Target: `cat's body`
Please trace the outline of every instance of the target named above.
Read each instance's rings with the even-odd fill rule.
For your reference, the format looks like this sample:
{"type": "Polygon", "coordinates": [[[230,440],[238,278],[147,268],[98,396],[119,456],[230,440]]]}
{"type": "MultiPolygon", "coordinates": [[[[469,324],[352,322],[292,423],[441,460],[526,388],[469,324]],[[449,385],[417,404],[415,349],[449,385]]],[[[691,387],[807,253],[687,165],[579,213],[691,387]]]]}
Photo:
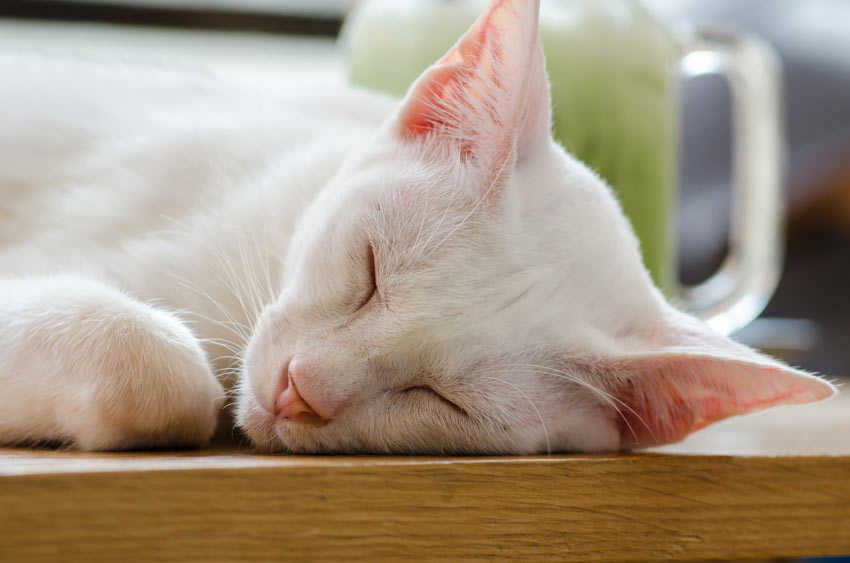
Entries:
{"type": "Polygon", "coordinates": [[[91,449],[204,443],[212,432],[223,395],[218,380],[230,388],[240,365],[239,420],[250,439],[264,448],[306,451],[441,452],[533,452],[554,449],[602,450],[670,441],[719,418],[775,404],[813,400],[833,393],[829,385],[730,342],[666,304],[641,266],[637,244],[609,189],[555,144],[548,132],[548,94],[536,32],[536,4],[497,1],[452,52],[423,77],[403,105],[360,91],[269,93],[182,71],[20,55],[0,56],[0,75],[17,77],[0,91],[0,373],[0,443],[55,439],[91,449]],[[496,31],[516,44],[506,55],[483,30],[496,31]]]}
{"type": "MultiPolygon", "coordinates": [[[[240,232],[253,243],[269,244],[270,257],[284,255],[289,237],[304,209],[338,169],[343,158],[367,141],[394,106],[389,100],[354,90],[265,94],[209,76],[145,65],[16,54],[0,56],[0,71],[16,79],[3,85],[0,113],[0,193],[3,221],[0,225],[0,262],[4,275],[62,271],[90,272],[118,283],[142,299],[166,298],[168,307],[187,307],[191,300],[163,274],[163,268],[212,292],[207,275],[185,263],[188,256],[213,266],[216,253],[226,253],[231,260],[239,259],[240,232]]],[[[215,299],[225,301],[233,297],[216,291],[215,299]]]]}
{"type": "MultiPolygon", "coordinates": [[[[0,114],[0,269],[4,302],[21,291],[59,285],[59,291],[89,278],[119,289],[129,297],[179,314],[200,341],[211,363],[228,388],[233,385],[234,349],[244,346],[247,328],[280,280],[281,261],[299,216],[354,148],[365,143],[394,105],[389,99],[352,90],[263,93],[200,73],[136,63],[100,61],[22,53],[0,54],[0,73],[17,78],[3,87],[0,114]]],[[[0,395],[0,410],[9,413],[15,403],[27,425],[43,413],[55,393],[59,409],[70,406],[64,390],[52,389],[46,397],[17,396],[11,392],[0,395]]],[[[11,378],[46,378],[27,364],[0,373],[3,388],[14,389],[11,378]]],[[[9,415],[0,419],[0,440],[14,441],[22,432],[9,415]]],[[[34,439],[75,440],[70,434],[35,432],[34,439]]],[[[7,347],[8,352],[31,359],[44,353],[7,347]]],[[[53,321],[43,319],[47,331],[53,321]]]]}

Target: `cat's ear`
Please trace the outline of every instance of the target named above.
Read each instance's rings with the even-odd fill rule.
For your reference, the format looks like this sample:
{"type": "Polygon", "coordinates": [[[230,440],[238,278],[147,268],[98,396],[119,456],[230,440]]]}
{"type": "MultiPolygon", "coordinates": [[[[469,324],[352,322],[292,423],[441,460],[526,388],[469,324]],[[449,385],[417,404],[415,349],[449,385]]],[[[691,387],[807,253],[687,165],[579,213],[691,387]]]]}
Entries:
{"type": "Polygon", "coordinates": [[[621,445],[625,448],[644,447],[679,441],[690,433],[729,416],[750,413],[774,406],[812,402],[835,395],[836,389],[826,381],[787,366],[717,334],[708,327],[688,317],[676,315],[660,332],[656,332],[637,348],[602,361],[604,371],[615,376],[611,392],[620,412],[621,445]]]}
{"type": "Polygon", "coordinates": [[[410,89],[398,114],[399,134],[411,140],[430,135],[438,143],[455,146],[463,157],[476,160],[489,170],[503,170],[517,158],[521,159],[538,143],[550,138],[550,99],[542,48],[538,35],[539,0],[495,0],[448,53],[420,76],[410,89]]]}

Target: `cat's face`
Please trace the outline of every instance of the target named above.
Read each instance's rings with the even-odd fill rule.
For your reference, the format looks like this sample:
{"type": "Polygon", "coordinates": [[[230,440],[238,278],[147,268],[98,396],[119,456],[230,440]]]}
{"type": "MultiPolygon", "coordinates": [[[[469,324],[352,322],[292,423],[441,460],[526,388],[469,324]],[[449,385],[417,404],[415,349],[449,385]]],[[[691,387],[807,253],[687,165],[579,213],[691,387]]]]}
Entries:
{"type": "MultiPolygon", "coordinates": [[[[562,168],[542,165],[557,163],[557,152],[524,171],[515,171],[499,194],[485,194],[488,177],[458,158],[426,158],[420,147],[388,142],[347,167],[308,214],[291,251],[285,285],[279,300],[264,312],[245,361],[251,389],[247,396],[270,413],[286,364],[296,357],[304,375],[296,385],[311,407],[331,420],[323,425],[260,417],[259,428],[266,431],[273,427],[278,434],[253,435],[250,424],[244,425],[256,440],[298,451],[518,452],[545,451],[549,447],[592,448],[591,444],[570,437],[595,432],[597,447],[618,447],[619,439],[606,410],[598,408],[590,391],[563,379],[570,345],[564,327],[581,320],[569,279],[570,258],[558,224],[563,220],[553,210],[525,209],[508,194],[532,183],[563,189],[565,180],[562,168]],[[574,416],[558,417],[566,407],[574,416]]],[[[589,173],[581,181],[598,182],[589,173]]]]}
{"type": "Polygon", "coordinates": [[[368,147],[352,156],[306,214],[289,252],[281,295],[262,314],[246,354],[239,406],[240,425],[260,447],[298,452],[523,453],[565,450],[607,450],[672,441],[715,419],[776,403],[811,400],[831,393],[827,384],[788,369],[710,332],[708,328],[669,307],[655,290],[641,264],[636,243],[607,186],[550,140],[548,90],[536,28],[536,2],[497,0],[452,51],[425,74],[368,147]]]}

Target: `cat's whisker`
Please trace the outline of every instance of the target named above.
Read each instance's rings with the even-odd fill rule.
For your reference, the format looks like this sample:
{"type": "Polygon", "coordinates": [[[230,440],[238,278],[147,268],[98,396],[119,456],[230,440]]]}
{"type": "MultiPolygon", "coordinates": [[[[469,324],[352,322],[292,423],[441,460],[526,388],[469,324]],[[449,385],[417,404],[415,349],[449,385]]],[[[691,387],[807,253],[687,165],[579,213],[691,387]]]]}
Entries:
{"type": "Polygon", "coordinates": [[[264,283],[265,287],[264,303],[271,303],[275,295],[271,278],[270,270],[271,248],[269,243],[268,230],[268,218],[265,210],[268,208],[264,201],[265,189],[265,184],[261,182],[258,194],[260,201],[260,209],[262,210],[259,216],[262,238],[261,245],[255,240],[255,246],[258,252],[258,260],[261,266],[260,272],[263,279],[257,280],[257,284],[264,283]]]}
{"type": "Polygon", "coordinates": [[[261,245],[257,238],[256,232],[251,237],[251,247],[255,251],[254,261],[260,266],[257,268],[252,268],[253,264],[247,264],[248,271],[257,271],[260,275],[249,278],[252,284],[255,305],[252,317],[252,325],[255,325],[257,320],[262,312],[268,305],[274,301],[275,295],[271,278],[269,259],[271,255],[268,251],[268,239],[265,230],[265,221],[263,221],[263,240],[261,245]]]}
{"type": "Polygon", "coordinates": [[[246,319],[251,319],[252,315],[246,300],[245,289],[244,285],[237,274],[232,260],[224,260],[220,259],[220,263],[228,280],[225,284],[231,291],[238,303],[242,313],[246,319]]]}
{"type": "Polygon", "coordinates": [[[631,433],[635,436],[635,432],[621,411],[618,403],[623,406],[644,424],[651,431],[646,422],[632,409],[627,405],[612,395],[584,380],[566,372],[547,366],[535,364],[510,364],[500,363],[490,368],[480,367],[482,371],[474,370],[470,373],[481,373],[485,370],[490,373],[494,370],[503,372],[512,374],[521,373],[533,373],[566,380],[586,389],[597,396],[607,404],[612,407],[625,424],[631,433]],[[512,369],[512,371],[504,372],[504,368],[512,369]]]}
{"type": "Polygon", "coordinates": [[[242,340],[247,341],[249,337],[249,328],[244,324],[234,318],[232,314],[227,308],[201,288],[191,281],[176,277],[178,285],[194,292],[206,299],[220,311],[226,318],[226,320],[216,319],[194,311],[190,312],[194,316],[210,322],[227,330],[242,340]]]}
{"type": "Polygon", "coordinates": [[[216,355],[212,360],[212,365],[221,367],[216,367],[216,374],[222,375],[227,374],[238,373],[242,371],[244,362],[240,351],[230,354],[224,354],[216,355]]]}
{"type": "Polygon", "coordinates": [[[588,390],[592,393],[600,398],[615,410],[632,435],[637,439],[637,434],[622,411],[620,407],[622,407],[629,412],[652,434],[654,434],[652,427],[632,408],[627,404],[613,395],[600,388],[593,385],[589,382],[567,372],[546,366],[531,364],[504,364],[503,367],[511,368],[510,367],[526,369],[535,373],[569,381],[578,385],[588,390]]]}
{"type": "MultiPolygon", "coordinates": [[[[253,319],[257,317],[261,308],[260,300],[257,295],[256,279],[251,277],[237,276],[235,269],[231,269],[234,284],[239,287],[247,307],[243,304],[243,311],[247,319],[253,319]]],[[[252,271],[251,257],[244,237],[239,237],[237,243],[237,248],[240,270],[244,272],[252,271]]]]}
{"type": "MultiPolygon", "coordinates": [[[[227,280],[221,280],[236,300],[243,316],[246,320],[247,324],[243,323],[248,333],[252,331],[253,325],[259,313],[256,299],[252,293],[252,288],[245,279],[237,275],[233,260],[222,262],[222,264],[227,280]]],[[[238,248],[239,252],[239,259],[242,271],[249,271],[250,265],[246,263],[243,250],[240,245],[238,248]]]]}
{"type": "MultiPolygon", "coordinates": [[[[225,397],[231,399],[236,399],[239,395],[239,390],[241,386],[239,382],[236,382],[231,388],[225,390],[225,397]]],[[[234,375],[235,369],[230,371],[225,371],[223,375],[234,375]]]]}
{"type": "Polygon", "coordinates": [[[551,455],[551,447],[549,435],[544,419],[537,407],[527,394],[523,392],[520,388],[509,381],[503,380],[502,382],[512,388],[524,398],[534,410],[540,422],[540,424],[543,430],[547,448],[547,455],[551,455]]]}
{"type": "Polygon", "coordinates": [[[189,312],[189,315],[195,318],[190,322],[196,322],[200,320],[206,321],[228,330],[232,335],[239,337],[240,341],[245,341],[248,333],[248,327],[236,320],[222,320],[199,313],[189,312]]]}
{"type": "Polygon", "coordinates": [[[270,262],[273,255],[270,244],[269,245],[266,215],[264,212],[261,216],[263,238],[260,259],[262,267],[261,271],[265,285],[265,289],[266,293],[264,302],[268,303],[273,302],[276,294],[273,285],[270,262]]]}
{"type": "MultiPolygon", "coordinates": [[[[232,280],[236,278],[232,273],[232,264],[220,249],[221,242],[214,233],[209,233],[209,238],[205,238],[187,225],[170,217],[165,218],[184,228],[179,234],[189,237],[199,243],[203,243],[225,272],[229,274],[227,279],[232,280]]],[[[199,294],[209,300],[221,312],[227,316],[230,321],[237,322],[228,308],[223,305],[195,283],[176,274],[171,274],[182,286],[199,294]]],[[[218,270],[201,260],[195,260],[227,289],[245,309],[238,286],[222,277],[218,270]]],[[[247,333],[248,327],[243,323],[239,323],[247,333]]],[[[246,339],[244,334],[239,335],[246,339]]]]}
{"type": "MultiPolygon", "coordinates": [[[[234,259],[223,250],[224,245],[218,235],[224,228],[208,233],[209,241],[208,248],[218,263],[222,273],[207,264],[202,262],[205,269],[218,279],[237,301],[245,318],[252,322],[259,312],[255,313],[251,310],[257,307],[249,307],[246,301],[247,280],[247,276],[241,276],[237,274],[234,264],[234,259]]],[[[245,234],[238,226],[232,225],[228,229],[236,239],[236,245],[243,272],[253,271],[245,260],[244,243],[245,234]]],[[[192,235],[200,238],[200,234],[192,232],[192,235]]],[[[251,327],[246,327],[247,332],[251,331],[251,327]]]]}
{"type": "MultiPolygon", "coordinates": [[[[256,302],[253,318],[255,321],[262,311],[268,305],[272,298],[272,295],[266,291],[263,285],[263,277],[262,273],[266,270],[268,265],[267,261],[263,256],[263,248],[257,239],[257,235],[255,232],[251,238],[251,247],[253,250],[253,261],[257,266],[248,271],[254,271],[261,275],[258,275],[250,277],[256,302]]],[[[249,263],[249,267],[253,265],[249,263]]]]}
{"type": "Polygon", "coordinates": [[[234,400],[227,401],[226,400],[222,407],[225,410],[229,410],[235,407],[238,407],[239,404],[238,399],[232,399],[234,400]]]}
{"type": "Polygon", "coordinates": [[[212,344],[216,346],[223,347],[234,353],[238,353],[241,349],[241,345],[233,340],[223,338],[209,337],[204,338],[198,338],[199,342],[212,344]]]}
{"type": "MultiPolygon", "coordinates": [[[[215,358],[218,360],[229,360],[235,362],[241,362],[242,358],[241,355],[237,354],[223,354],[225,355],[220,355],[215,358]]],[[[231,369],[229,368],[224,368],[227,369],[231,369]]]]}
{"type": "MultiPolygon", "coordinates": [[[[231,248],[235,249],[236,260],[242,272],[260,272],[261,276],[239,276],[232,260],[223,250],[223,245],[217,233],[210,233],[210,240],[209,250],[220,268],[214,268],[205,263],[203,265],[236,299],[248,323],[237,320],[232,312],[198,285],[188,280],[180,279],[180,285],[199,294],[212,303],[227,320],[218,319],[192,311],[188,311],[189,315],[221,327],[236,336],[238,341],[211,338],[205,340],[209,344],[223,348],[231,353],[217,356],[213,361],[213,365],[234,364],[230,367],[216,369],[216,376],[223,381],[238,377],[242,371],[244,347],[254,329],[254,325],[261,311],[270,300],[273,294],[268,260],[264,258],[264,252],[255,235],[231,228],[231,248]],[[261,285],[265,279],[265,288],[261,285]]],[[[197,233],[187,229],[182,235],[202,239],[197,233]]]]}

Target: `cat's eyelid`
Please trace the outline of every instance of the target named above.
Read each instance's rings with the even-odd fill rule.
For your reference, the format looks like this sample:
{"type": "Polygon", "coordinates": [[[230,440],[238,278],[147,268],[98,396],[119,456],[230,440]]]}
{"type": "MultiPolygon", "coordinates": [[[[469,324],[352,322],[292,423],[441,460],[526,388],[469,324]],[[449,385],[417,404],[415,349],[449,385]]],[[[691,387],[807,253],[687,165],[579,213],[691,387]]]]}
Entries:
{"type": "Polygon", "coordinates": [[[462,407],[449,399],[430,385],[422,384],[408,387],[400,391],[403,393],[414,391],[424,391],[429,393],[437,398],[446,405],[465,417],[469,417],[469,413],[462,407]]]}
{"type": "Polygon", "coordinates": [[[369,278],[373,286],[377,291],[376,263],[374,249],[374,247],[370,240],[368,244],[367,257],[368,270],[369,274],[369,278]]]}
{"type": "Polygon", "coordinates": [[[369,291],[361,302],[357,306],[354,312],[356,313],[360,311],[376,298],[378,292],[374,251],[372,243],[369,241],[367,248],[367,270],[368,274],[367,278],[369,285],[369,291]]]}

